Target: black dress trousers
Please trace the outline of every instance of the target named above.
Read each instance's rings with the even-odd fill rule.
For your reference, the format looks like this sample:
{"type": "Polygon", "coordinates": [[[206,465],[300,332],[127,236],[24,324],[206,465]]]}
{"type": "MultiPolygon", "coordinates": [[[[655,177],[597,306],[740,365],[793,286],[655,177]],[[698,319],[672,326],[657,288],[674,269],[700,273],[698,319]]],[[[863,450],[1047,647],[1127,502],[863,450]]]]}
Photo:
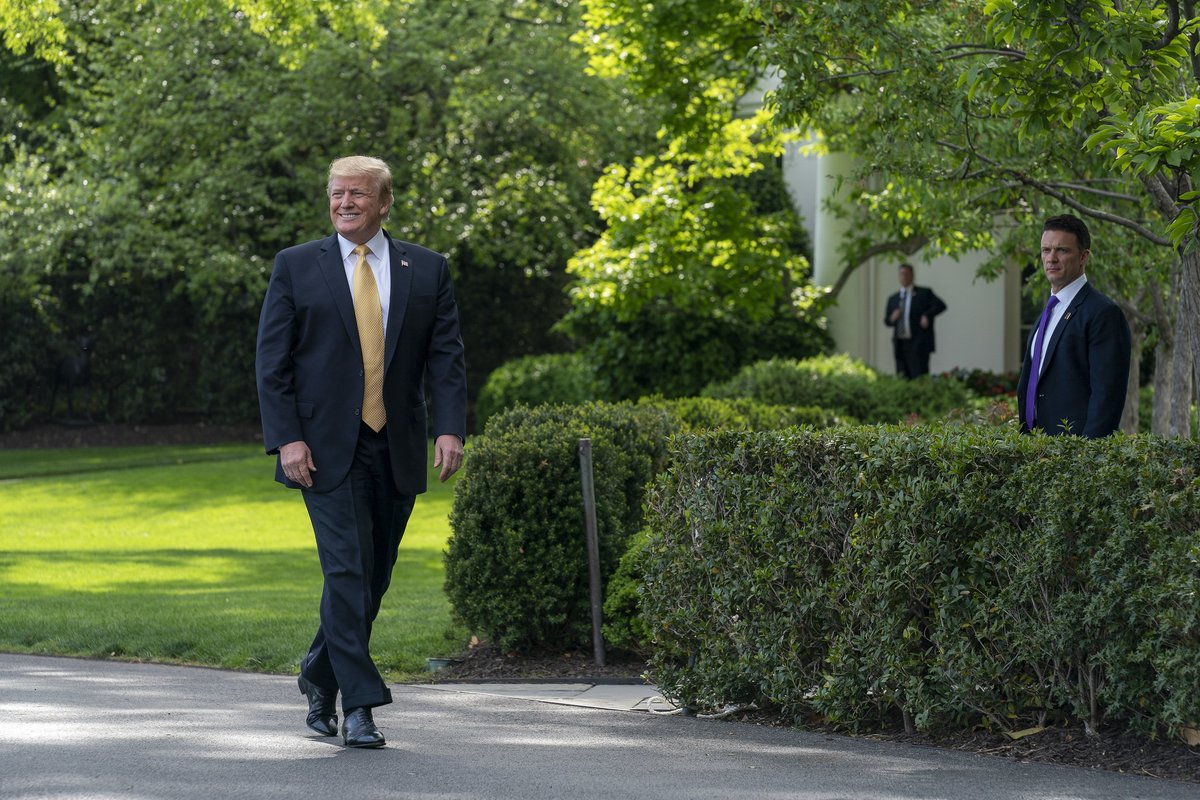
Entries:
{"type": "Polygon", "coordinates": [[[389,704],[392,696],[370,656],[369,647],[372,626],[388,586],[406,524],[413,509],[415,496],[397,493],[393,478],[385,430],[378,433],[361,424],[352,466],[345,480],[331,492],[302,491],[314,530],[324,581],[320,610],[320,624],[310,648],[301,665],[301,675],[316,685],[341,692],[343,710],[389,704]]]}

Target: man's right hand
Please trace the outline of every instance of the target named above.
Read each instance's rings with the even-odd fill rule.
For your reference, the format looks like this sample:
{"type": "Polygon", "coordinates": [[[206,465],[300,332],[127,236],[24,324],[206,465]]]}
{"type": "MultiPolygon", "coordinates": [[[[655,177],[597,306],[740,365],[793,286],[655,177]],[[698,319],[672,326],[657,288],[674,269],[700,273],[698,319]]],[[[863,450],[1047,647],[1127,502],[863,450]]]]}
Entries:
{"type": "Polygon", "coordinates": [[[311,488],[313,484],[311,473],[316,471],[310,450],[304,441],[297,441],[283,445],[280,449],[280,460],[285,476],[290,480],[307,488],[311,488]]]}
{"type": "Polygon", "coordinates": [[[900,318],[902,314],[902,310],[898,308],[894,309],[890,316],[890,322],[897,322],[900,318]]]}

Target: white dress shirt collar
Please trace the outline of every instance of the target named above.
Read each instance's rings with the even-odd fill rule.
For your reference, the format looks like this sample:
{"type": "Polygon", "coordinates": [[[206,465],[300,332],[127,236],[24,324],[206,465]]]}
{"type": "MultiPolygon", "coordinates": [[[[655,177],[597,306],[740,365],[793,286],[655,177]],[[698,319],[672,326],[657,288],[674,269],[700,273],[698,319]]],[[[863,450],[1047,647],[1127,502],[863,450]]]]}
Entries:
{"type": "Polygon", "coordinates": [[[1086,274],[1081,274],[1079,277],[1058,291],[1055,295],[1058,299],[1058,308],[1066,308],[1075,298],[1082,288],[1087,282],[1086,274]]]}
{"type": "MultiPolygon", "coordinates": [[[[382,316],[385,333],[387,329],[390,310],[390,297],[391,281],[389,240],[381,228],[366,244],[370,250],[367,260],[375,278],[376,284],[380,299],[382,316]]],[[[353,276],[358,260],[354,252],[355,244],[338,234],[337,235],[346,277],[352,296],[354,283],[353,276]]]]}
{"type": "MultiPolygon", "coordinates": [[[[373,255],[383,259],[387,248],[387,238],[381,228],[366,244],[373,255]]],[[[345,262],[354,252],[354,250],[357,245],[344,237],[339,233],[337,237],[343,262],[345,262]]]]}

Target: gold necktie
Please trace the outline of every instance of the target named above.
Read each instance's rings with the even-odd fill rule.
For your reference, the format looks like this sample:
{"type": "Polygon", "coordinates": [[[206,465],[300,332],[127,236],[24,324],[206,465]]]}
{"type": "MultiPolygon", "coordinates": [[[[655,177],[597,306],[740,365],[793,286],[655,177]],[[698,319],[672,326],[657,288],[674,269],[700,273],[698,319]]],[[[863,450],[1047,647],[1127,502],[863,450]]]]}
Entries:
{"type": "Polygon", "coordinates": [[[354,250],[358,257],[353,280],[355,313],[362,351],[364,371],[364,392],[362,404],[362,420],[374,431],[380,431],[387,422],[382,393],[384,370],[384,333],[380,299],[376,282],[366,257],[370,250],[366,245],[357,245],[354,250]]]}

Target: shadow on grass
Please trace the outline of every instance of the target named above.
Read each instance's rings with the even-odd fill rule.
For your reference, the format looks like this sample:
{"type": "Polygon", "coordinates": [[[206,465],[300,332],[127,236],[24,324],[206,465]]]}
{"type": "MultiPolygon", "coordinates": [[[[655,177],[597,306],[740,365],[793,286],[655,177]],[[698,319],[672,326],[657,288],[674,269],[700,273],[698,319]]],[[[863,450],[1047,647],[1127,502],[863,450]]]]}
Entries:
{"type": "MultiPolygon", "coordinates": [[[[257,671],[293,673],[317,626],[322,577],[314,548],[310,550],[245,551],[232,548],[168,549],[133,553],[125,551],[40,551],[0,555],[0,583],[6,587],[0,602],[0,649],[22,652],[188,663],[257,671]]],[[[402,546],[384,607],[376,623],[372,649],[382,661],[401,671],[419,672],[425,658],[439,648],[450,624],[449,605],[440,591],[441,574],[429,571],[429,560],[442,557],[437,549],[402,546]]]]}

